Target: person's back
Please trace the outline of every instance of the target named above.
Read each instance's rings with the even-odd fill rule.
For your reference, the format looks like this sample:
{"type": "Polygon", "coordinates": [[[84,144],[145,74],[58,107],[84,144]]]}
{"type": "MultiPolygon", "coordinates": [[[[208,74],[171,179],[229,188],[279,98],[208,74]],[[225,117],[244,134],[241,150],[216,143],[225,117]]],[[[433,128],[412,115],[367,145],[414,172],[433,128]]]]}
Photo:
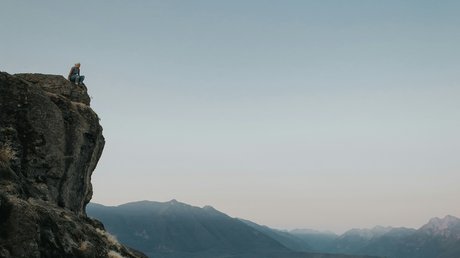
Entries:
{"type": "Polygon", "coordinates": [[[84,81],[85,76],[81,76],[80,73],[80,63],[76,63],[75,66],[72,67],[69,73],[68,78],[69,81],[73,82],[78,85],[83,84],[83,79],[84,81]]]}

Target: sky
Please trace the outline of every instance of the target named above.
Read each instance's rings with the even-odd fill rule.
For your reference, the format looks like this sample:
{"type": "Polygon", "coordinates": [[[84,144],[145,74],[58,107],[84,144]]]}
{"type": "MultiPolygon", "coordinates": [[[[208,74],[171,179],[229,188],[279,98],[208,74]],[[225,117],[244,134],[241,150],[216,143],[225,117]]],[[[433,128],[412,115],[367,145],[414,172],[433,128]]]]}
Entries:
{"type": "Polygon", "coordinates": [[[106,140],[105,150],[92,178],[94,193],[92,202],[110,205],[142,200],[167,201],[172,199],[198,206],[210,205],[228,214],[280,229],[309,228],[339,232],[354,228],[365,228],[377,225],[419,227],[433,217],[460,216],[458,201],[460,194],[460,100],[460,1],[395,0],[379,1],[355,0],[287,1],[259,0],[130,1],[126,0],[70,1],[3,0],[0,12],[0,70],[12,74],[25,72],[67,75],[72,65],[79,62],[92,100],[91,106],[100,116],[106,140]]]}

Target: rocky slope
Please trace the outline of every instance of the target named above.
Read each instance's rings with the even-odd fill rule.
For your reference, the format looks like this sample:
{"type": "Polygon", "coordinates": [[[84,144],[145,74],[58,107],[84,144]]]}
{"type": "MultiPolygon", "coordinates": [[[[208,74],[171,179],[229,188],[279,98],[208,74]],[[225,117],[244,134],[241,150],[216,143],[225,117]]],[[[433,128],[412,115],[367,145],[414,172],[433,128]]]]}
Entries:
{"type": "Polygon", "coordinates": [[[86,216],[85,208],[92,196],[91,176],[101,155],[104,145],[104,140],[98,116],[90,107],[90,99],[84,86],[73,85],[61,76],[37,74],[24,74],[10,75],[1,71],[0,76],[0,257],[120,257],[143,257],[143,255],[121,245],[105,231],[101,223],[86,216]]]}

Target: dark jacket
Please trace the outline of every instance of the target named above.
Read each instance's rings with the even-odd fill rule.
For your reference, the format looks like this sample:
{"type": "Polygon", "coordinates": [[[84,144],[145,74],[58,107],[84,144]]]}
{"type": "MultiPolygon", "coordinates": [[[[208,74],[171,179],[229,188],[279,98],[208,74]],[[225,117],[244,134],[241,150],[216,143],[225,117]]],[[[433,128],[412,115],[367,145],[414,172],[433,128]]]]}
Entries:
{"type": "Polygon", "coordinates": [[[68,76],[68,80],[71,80],[71,77],[74,75],[80,75],[80,69],[78,67],[74,66],[75,67],[72,67],[70,71],[68,76]]]}

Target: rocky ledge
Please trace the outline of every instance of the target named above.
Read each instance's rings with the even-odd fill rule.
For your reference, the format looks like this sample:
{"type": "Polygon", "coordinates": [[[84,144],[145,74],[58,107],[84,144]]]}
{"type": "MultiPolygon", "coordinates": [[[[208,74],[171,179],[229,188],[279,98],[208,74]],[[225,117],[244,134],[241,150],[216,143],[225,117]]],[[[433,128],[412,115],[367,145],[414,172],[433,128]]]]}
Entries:
{"type": "Polygon", "coordinates": [[[85,208],[92,196],[91,176],[101,155],[105,143],[97,114],[89,106],[90,100],[85,86],[76,86],[61,76],[37,74],[21,74],[11,75],[0,71],[0,257],[146,257],[142,254],[119,244],[114,237],[108,234],[101,223],[86,216],[85,208]]]}

